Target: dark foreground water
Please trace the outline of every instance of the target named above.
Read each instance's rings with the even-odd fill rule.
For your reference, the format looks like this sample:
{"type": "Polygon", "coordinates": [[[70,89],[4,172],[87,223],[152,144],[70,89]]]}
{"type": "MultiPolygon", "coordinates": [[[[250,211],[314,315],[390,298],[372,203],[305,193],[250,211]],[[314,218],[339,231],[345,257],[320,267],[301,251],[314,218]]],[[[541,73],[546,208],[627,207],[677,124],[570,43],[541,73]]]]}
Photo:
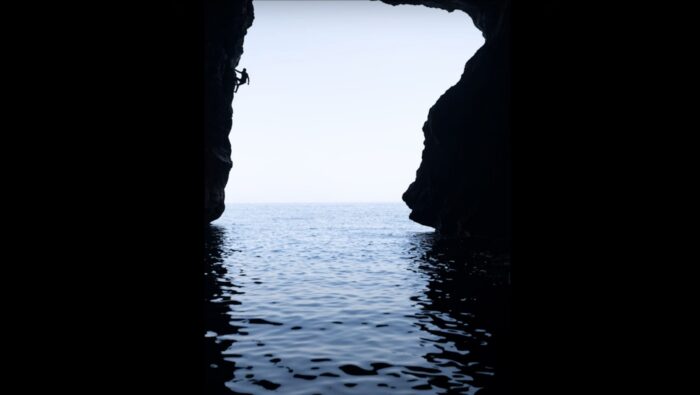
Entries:
{"type": "Polygon", "coordinates": [[[407,220],[409,211],[403,204],[353,204],[279,205],[229,205],[224,216],[207,229],[205,283],[207,375],[208,393],[251,394],[476,394],[501,393],[506,380],[510,265],[508,257],[487,246],[467,246],[437,241],[431,230],[407,220]]]}

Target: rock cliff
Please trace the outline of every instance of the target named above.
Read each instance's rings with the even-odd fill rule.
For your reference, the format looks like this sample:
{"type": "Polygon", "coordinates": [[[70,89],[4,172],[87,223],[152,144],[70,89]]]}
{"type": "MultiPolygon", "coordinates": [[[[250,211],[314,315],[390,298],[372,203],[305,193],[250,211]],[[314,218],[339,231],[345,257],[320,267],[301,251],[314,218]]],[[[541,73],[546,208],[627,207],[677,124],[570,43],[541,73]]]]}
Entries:
{"type": "Polygon", "coordinates": [[[224,210],[224,191],[232,165],[229,135],[232,125],[233,112],[232,107],[235,70],[243,53],[243,42],[248,29],[253,24],[254,14],[252,0],[213,0],[204,2],[205,11],[205,68],[204,72],[205,102],[205,136],[204,215],[205,222],[210,222],[220,217],[224,210]]]}
{"type": "Polygon", "coordinates": [[[423,128],[425,138],[422,160],[414,181],[403,195],[403,199],[412,210],[410,218],[419,223],[435,228],[444,236],[453,237],[480,236],[484,237],[511,238],[511,171],[509,118],[510,80],[510,0],[380,0],[393,5],[402,4],[423,5],[452,11],[459,10],[466,12],[483,33],[486,42],[467,63],[460,81],[445,92],[431,109],[423,128]]]}

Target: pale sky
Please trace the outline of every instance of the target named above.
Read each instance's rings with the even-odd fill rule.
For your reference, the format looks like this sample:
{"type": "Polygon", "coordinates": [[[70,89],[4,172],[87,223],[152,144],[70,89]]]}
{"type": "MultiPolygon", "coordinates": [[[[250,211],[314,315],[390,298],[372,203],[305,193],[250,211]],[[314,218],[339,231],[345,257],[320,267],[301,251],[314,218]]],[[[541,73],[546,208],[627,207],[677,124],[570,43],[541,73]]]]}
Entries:
{"type": "Polygon", "coordinates": [[[226,190],[226,202],[400,202],[402,194],[413,180],[420,162],[423,143],[422,127],[430,108],[445,91],[459,80],[466,62],[483,43],[483,38],[467,14],[460,11],[449,12],[420,6],[391,6],[380,2],[360,1],[283,1],[255,0],[255,21],[245,37],[244,52],[238,69],[247,68],[251,80],[250,85],[241,86],[234,99],[233,127],[230,136],[233,166],[226,190]]]}

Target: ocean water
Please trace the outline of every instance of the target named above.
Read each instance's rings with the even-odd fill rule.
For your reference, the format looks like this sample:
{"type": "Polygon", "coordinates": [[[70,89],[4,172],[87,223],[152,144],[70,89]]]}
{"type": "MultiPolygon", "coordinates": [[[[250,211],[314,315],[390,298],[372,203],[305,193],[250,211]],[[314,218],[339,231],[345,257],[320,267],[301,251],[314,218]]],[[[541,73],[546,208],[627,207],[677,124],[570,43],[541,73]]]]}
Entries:
{"type": "Polygon", "coordinates": [[[439,241],[431,229],[408,220],[409,209],[401,204],[229,204],[223,216],[208,227],[206,242],[205,275],[205,327],[207,394],[255,394],[496,394],[505,382],[510,284],[510,262],[507,255],[486,247],[439,241]]]}

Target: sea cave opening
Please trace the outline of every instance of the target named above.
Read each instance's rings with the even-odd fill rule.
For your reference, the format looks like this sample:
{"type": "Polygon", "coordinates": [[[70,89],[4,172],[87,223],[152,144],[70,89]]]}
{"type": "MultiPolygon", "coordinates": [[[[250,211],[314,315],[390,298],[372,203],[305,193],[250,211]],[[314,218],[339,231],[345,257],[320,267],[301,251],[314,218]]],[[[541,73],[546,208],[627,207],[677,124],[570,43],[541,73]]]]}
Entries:
{"type": "Polygon", "coordinates": [[[509,257],[456,242],[446,234],[460,234],[477,210],[488,223],[502,209],[508,178],[507,63],[507,7],[500,10],[457,0],[424,0],[430,6],[392,5],[377,1],[254,1],[254,24],[249,0],[210,8],[208,32],[208,100],[206,211],[209,222],[205,247],[207,315],[205,320],[206,382],[212,393],[348,393],[394,394],[430,390],[472,394],[496,388],[507,380],[503,350],[508,338],[509,257]],[[232,66],[247,70],[251,84],[240,85],[230,101],[232,66]],[[400,202],[414,185],[420,185],[412,211],[400,202]],[[222,39],[223,31],[236,33],[233,40],[222,39]],[[456,3],[465,11],[445,11],[456,3]],[[221,215],[224,184],[226,211],[221,215]],[[378,202],[395,204],[377,207],[378,202]]]}
{"type": "Polygon", "coordinates": [[[410,5],[393,6],[375,1],[258,1],[254,2],[255,20],[245,39],[244,52],[237,69],[247,68],[251,84],[240,86],[233,99],[233,125],[230,135],[233,165],[226,188],[226,204],[257,203],[400,202],[402,194],[413,180],[421,159],[424,138],[422,128],[431,107],[443,93],[460,79],[467,61],[485,41],[467,13],[410,5]]]}

